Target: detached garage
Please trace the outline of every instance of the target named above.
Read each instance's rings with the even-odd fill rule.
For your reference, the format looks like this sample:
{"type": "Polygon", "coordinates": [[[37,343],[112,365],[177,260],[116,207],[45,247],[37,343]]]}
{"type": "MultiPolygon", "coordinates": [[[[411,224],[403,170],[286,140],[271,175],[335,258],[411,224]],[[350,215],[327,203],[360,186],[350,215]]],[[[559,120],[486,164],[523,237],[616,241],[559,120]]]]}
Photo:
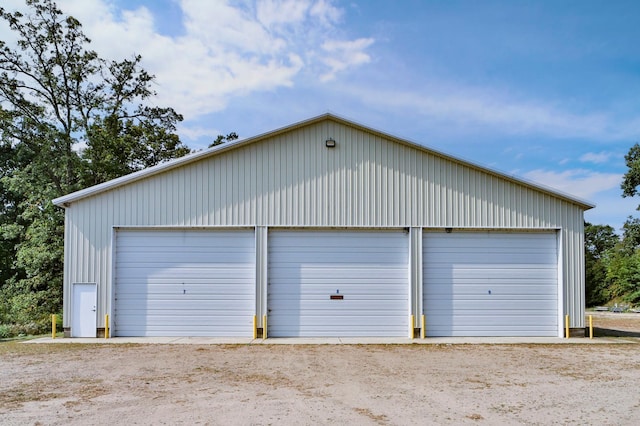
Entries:
{"type": "Polygon", "coordinates": [[[593,204],[438,152],[327,113],[259,136],[225,144],[53,200],[65,210],[64,328],[67,336],[102,336],[108,315],[114,336],[227,336],[312,337],[413,336],[420,331],[424,314],[426,336],[563,336],[563,315],[571,316],[571,328],[584,331],[584,292],[583,213],[593,204]]]}

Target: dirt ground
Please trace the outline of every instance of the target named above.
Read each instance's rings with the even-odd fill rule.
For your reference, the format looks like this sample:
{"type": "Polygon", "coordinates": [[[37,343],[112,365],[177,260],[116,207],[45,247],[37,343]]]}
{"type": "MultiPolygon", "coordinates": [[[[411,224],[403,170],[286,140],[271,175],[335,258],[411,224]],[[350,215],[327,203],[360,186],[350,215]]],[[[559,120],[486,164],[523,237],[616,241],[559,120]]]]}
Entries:
{"type": "Polygon", "coordinates": [[[214,425],[341,424],[364,425],[450,424],[570,424],[637,425],[640,419],[640,344],[627,342],[640,340],[640,315],[599,315],[595,317],[598,333],[622,332],[626,334],[608,344],[497,345],[107,345],[0,343],[0,425],[79,425],[96,424],[162,425],[187,424],[214,425]]]}

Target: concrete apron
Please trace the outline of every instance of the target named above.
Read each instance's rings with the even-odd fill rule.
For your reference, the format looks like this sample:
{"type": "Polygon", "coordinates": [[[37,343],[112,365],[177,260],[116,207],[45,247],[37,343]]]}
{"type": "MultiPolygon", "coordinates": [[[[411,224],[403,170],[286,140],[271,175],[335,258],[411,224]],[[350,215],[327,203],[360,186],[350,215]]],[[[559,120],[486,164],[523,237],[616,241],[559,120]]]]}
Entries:
{"type": "Polygon", "coordinates": [[[373,337],[316,338],[275,338],[261,339],[217,337],[127,337],[99,338],[58,338],[44,337],[22,342],[29,344],[45,344],[49,343],[72,344],[181,344],[204,345],[334,345],[342,344],[353,345],[385,345],[434,344],[438,345],[447,344],[454,344],[458,345],[467,344],[599,344],[624,343],[640,343],[640,339],[627,338],[599,337],[593,339],[585,338],[529,337],[437,337],[421,339],[373,337]]]}

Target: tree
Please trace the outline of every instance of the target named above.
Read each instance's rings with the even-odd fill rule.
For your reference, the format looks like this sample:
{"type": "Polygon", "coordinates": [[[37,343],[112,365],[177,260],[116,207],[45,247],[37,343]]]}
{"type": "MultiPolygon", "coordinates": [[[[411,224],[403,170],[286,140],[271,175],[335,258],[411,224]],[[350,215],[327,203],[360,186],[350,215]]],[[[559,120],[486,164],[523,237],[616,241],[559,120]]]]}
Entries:
{"type": "Polygon", "coordinates": [[[631,216],[629,216],[623,225],[622,248],[627,254],[632,254],[640,245],[640,218],[634,218],[631,216]]]}
{"type": "Polygon", "coordinates": [[[17,36],[16,46],[0,41],[0,186],[2,192],[0,210],[0,279],[0,312],[13,321],[45,321],[49,313],[59,311],[61,303],[64,213],[50,202],[53,198],[187,154],[190,150],[181,143],[174,130],[183,117],[171,109],[146,104],[155,94],[151,87],[154,77],[141,68],[139,55],[120,61],[106,61],[89,48],[90,40],[84,35],[80,21],[63,13],[52,0],[25,0],[30,13],[9,12],[0,6],[0,18],[17,36]]]}
{"type": "Polygon", "coordinates": [[[631,147],[629,151],[625,156],[625,162],[627,167],[627,171],[623,177],[623,181],[621,185],[622,193],[622,197],[630,197],[635,196],[638,192],[638,186],[640,186],[640,145],[637,143],[631,147]]]}
{"type": "Polygon", "coordinates": [[[239,136],[234,132],[232,132],[225,136],[220,134],[217,137],[209,146],[209,148],[225,143],[230,141],[237,140],[239,136]]]}
{"type": "Polygon", "coordinates": [[[619,241],[619,238],[612,227],[607,225],[595,225],[585,222],[585,266],[586,302],[587,306],[594,306],[604,304],[609,301],[609,295],[607,285],[607,266],[606,259],[619,241]]]}

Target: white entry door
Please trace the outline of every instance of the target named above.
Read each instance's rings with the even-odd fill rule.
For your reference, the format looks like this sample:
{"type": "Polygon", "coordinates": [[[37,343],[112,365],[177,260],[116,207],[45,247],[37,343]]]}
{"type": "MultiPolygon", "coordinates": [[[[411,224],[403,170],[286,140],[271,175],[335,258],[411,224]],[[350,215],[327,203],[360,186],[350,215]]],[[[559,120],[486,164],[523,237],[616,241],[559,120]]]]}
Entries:
{"type": "Polygon", "coordinates": [[[95,283],[73,283],[73,303],[71,333],[72,337],[96,337],[96,323],[97,287],[95,283]]]}

